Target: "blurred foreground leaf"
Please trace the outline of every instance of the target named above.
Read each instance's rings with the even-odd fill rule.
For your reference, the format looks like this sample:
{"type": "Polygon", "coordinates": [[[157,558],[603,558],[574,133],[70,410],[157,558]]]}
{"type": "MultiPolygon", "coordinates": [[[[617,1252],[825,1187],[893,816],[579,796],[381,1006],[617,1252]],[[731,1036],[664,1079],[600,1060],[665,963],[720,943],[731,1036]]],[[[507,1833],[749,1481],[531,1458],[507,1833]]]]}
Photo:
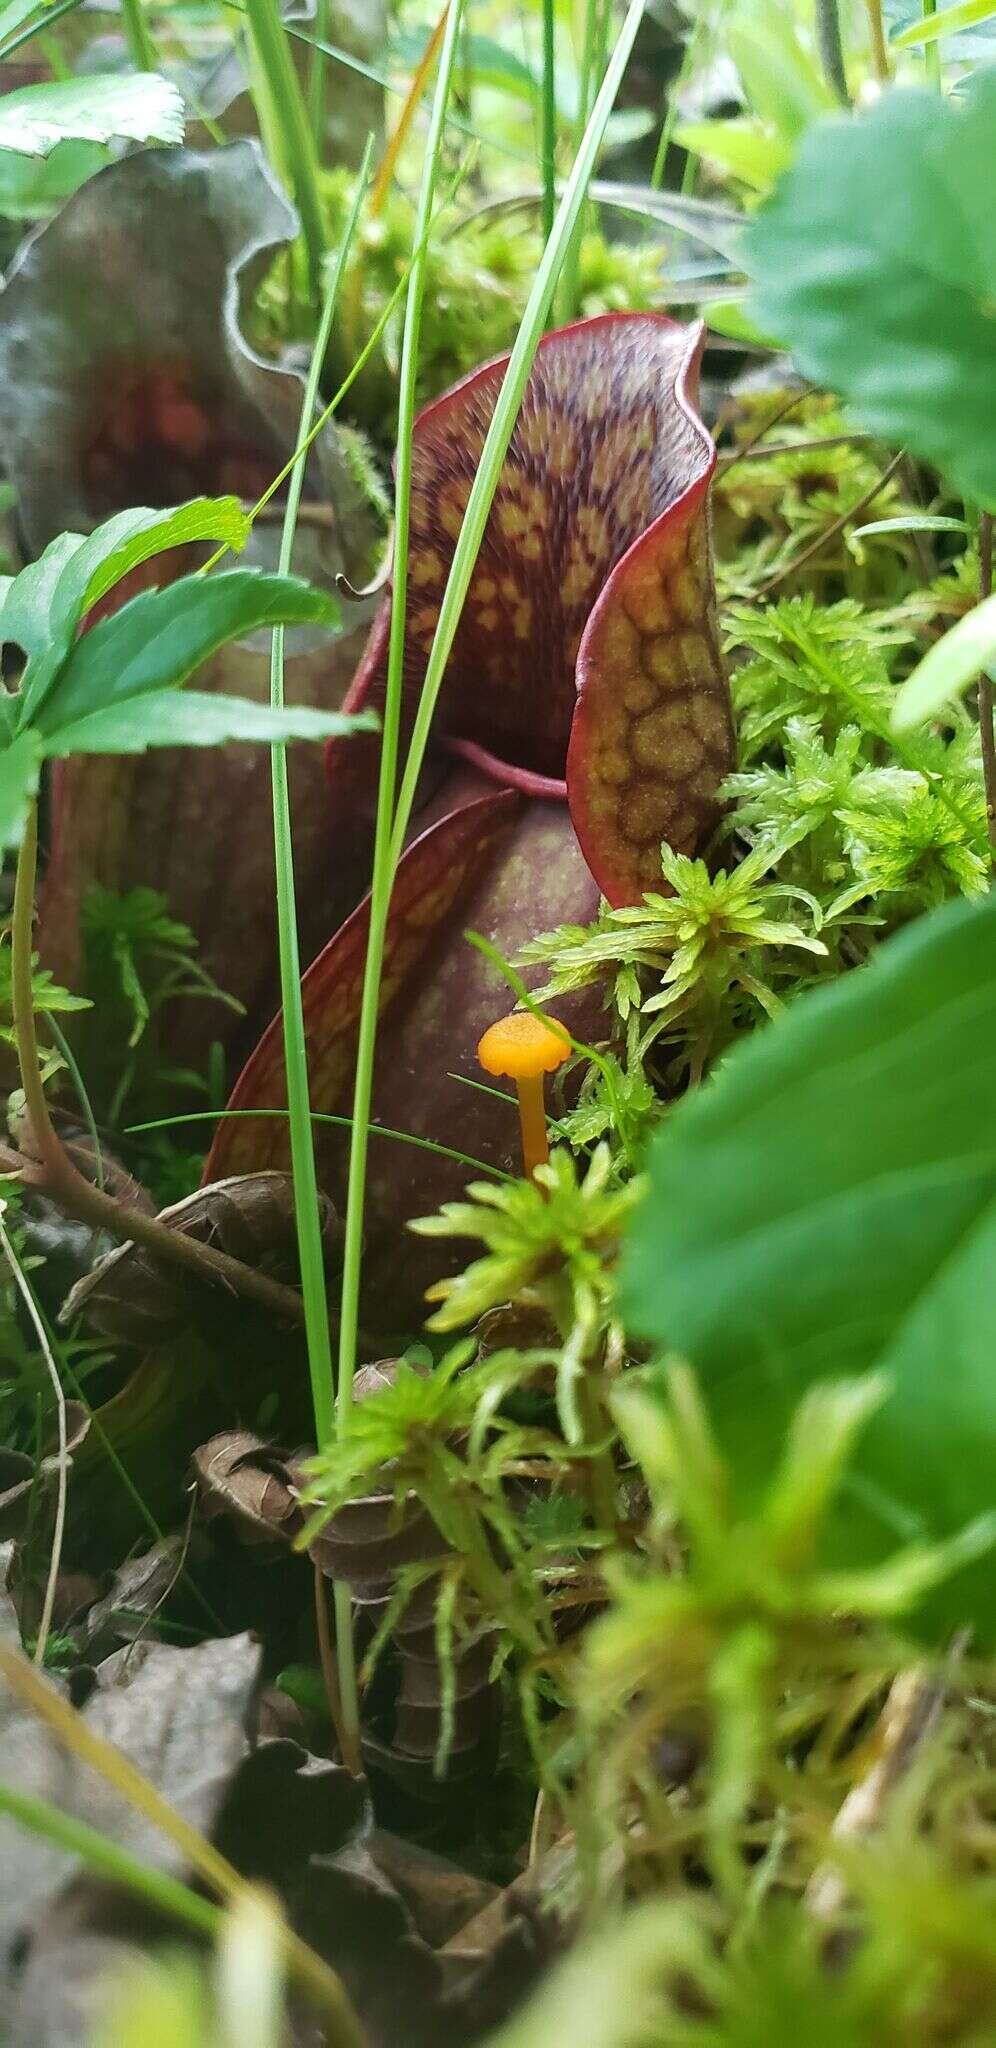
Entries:
{"type": "MultiPolygon", "coordinates": [[[[624,1272],[624,1304],[632,1331],[686,1355],[698,1369],[717,1435],[746,1494],[756,1497],[800,1395],[819,1380],[880,1369],[892,1389],[863,1435],[831,1529],[830,1550],[838,1562],[863,1566],[905,1542],[943,1540],[992,1510],[996,1453],[996,1288],[996,977],[992,972],[996,903],[989,899],[939,911],[888,943],[870,966],[809,998],[727,1060],[711,1083],[674,1109],[652,1151],[650,1193],[636,1217],[624,1272]]],[[[945,1629],[973,1621],[980,1637],[994,1634],[996,1587],[989,1565],[959,1573],[930,1604],[945,1629]]]]}

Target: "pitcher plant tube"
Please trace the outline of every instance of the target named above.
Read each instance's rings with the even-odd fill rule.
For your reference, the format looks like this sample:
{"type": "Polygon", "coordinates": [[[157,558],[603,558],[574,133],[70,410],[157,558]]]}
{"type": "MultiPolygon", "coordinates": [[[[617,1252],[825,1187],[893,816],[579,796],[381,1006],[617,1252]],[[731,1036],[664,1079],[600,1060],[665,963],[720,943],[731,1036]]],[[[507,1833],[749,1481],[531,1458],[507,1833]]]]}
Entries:
{"type": "MultiPolygon", "coordinates": [[[[590,920],[603,894],[613,906],[634,902],[661,881],[661,842],[688,855],[704,846],[719,817],[718,787],[734,761],[729,692],[717,637],[708,502],[716,451],[695,407],[704,328],[656,315],[606,315],[547,334],[539,346],[489,519],[440,698],[416,825],[398,871],[387,936],[373,1121],[431,1138],[459,1126],[463,1149],[502,1170],[516,1170],[506,1105],[472,1082],[476,1047],[500,1005],[500,975],[462,936],[472,926],[509,959],[542,928],[590,920]]],[[[484,366],[420,413],[414,437],[405,675],[405,722],[413,721],[450,561],[506,363],[484,366]]],[[[386,1333],[409,1329],[440,1258],[403,1235],[404,1222],[460,1192],[460,1169],[409,1147],[378,1147],[368,1188],[364,1321],[386,1333]]],[[[368,913],[361,902],[305,974],[303,994],[314,1110],[341,1113],[349,1097],[368,913]]],[[[377,775],[377,747],[363,738],[328,750],[329,796],[339,869],[351,867],[358,897],[367,877],[377,775]]],[[[286,1163],[286,1134],[277,1119],[231,1118],[221,1125],[206,1170],[210,1177],[286,1163]]],[[[283,1107],[285,1090],[279,1023],[268,1029],[236,1085],[230,1108],[283,1107]]],[[[379,706],[383,696],[391,609],[385,597],[343,709],[379,706]]],[[[349,1133],[321,1130],[320,1178],[341,1202],[349,1133]]],[[[599,1035],[599,1000],[590,990],[564,1004],[564,1030],[587,1039],[599,1035]]]]}

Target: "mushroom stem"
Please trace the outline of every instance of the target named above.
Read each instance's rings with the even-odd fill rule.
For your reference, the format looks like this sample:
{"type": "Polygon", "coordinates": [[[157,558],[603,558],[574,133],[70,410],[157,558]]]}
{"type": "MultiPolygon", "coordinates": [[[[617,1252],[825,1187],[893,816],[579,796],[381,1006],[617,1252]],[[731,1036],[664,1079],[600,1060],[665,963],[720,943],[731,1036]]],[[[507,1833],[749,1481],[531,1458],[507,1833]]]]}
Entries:
{"type": "Polygon", "coordinates": [[[549,1160],[549,1147],[544,1094],[544,1078],[542,1074],[517,1078],[521,1138],[524,1174],[534,1180],[536,1168],[549,1160]]]}

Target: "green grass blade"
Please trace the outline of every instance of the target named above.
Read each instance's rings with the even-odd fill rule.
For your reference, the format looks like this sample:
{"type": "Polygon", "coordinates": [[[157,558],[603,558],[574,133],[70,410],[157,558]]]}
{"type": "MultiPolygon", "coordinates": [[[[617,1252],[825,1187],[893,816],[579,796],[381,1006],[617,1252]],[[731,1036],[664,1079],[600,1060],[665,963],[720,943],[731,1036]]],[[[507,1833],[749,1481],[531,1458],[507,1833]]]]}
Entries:
{"type": "Polygon", "coordinates": [[[246,0],[245,7],[255,59],[265,84],[278,136],[274,139],[284,159],[282,167],[291,184],[300,219],[308,264],[309,282],[313,299],[318,302],[325,240],[318,160],[305,102],[294,66],[277,0],[246,0]]]}
{"type": "Polygon", "coordinates": [[[552,231],[555,215],[556,196],[555,189],[556,108],[555,91],[555,37],[554,0],[543,0],[543,54],[541,164],[543,188],[542,222],[544,238],[548,239],[552,231]]]}
{"type": "MultiPolygon", "coordinates": [[[[394,782],[393,761],[383,759],[396,739],[400,701],[403,610],[407,571],[407,519],[402,528],[401,479],[408,474],[409,449],[402,472],[400,449],[398,502],[399,546],[394,573],[394,614],[402,616],[392,635],[392,660],[389,666],[375,854],[353,1104],[353,1127],[345,1232],[337,1397],[340,1415],[347,1410],[356,1358],[366,1163],[384,936],[393,882],[413,804],[435,706],[500,473],[565,254],[579,216],[600,144],[646,2],[632,0],[560,205],[552,236],[545,248],[504,379],[453,557],[392,828],[387,814],[394,782]]],[[[436,151],[427,160],[419,219],[427,219],[456,41],[459,7],[455,0],[438,79],[432,133],[436,151]]],[[[403,373],[413,386],[415,365],[408,357],[403,373]]]]}
{"type": "MultiPolygon", "coordinates": [[[[317,1441],[319,1445],[331,1434],[334,1416],[334,1389],[304,1027],[286,746],[278,745],[270,751],[281,993],[293,1181],[306,1335],[317,1441]]],[[[315,411],[321,374],[346,261],[362,205],[372,149],[372,138],[367,144],[349,220],[322,312],[303,401],[299,440],[303,437],[315,411]]],[[[306,465],[302,458],[291,473],[279,555],[282,574],[289,572],[306,465]]],[[[276,710],[284,707],[284,630],[278,626],[272,639],[270,703],[276,710]]]]}
{"type": "Polygon", "coordinates": [[[95,1829],[37,1797],[19,1792],[9,1784],[0,1783],[0,1811],[26,1830],[79,1858],[88,1870],[101,1879],[124,1886],[138,1898],[199,1933],[215,1936],[221,1923],[221,1910],[182,1882],[142,1862],[95,1829]]]}
{"type": "Polygon", "coordinates": [[[412,444],[427,235],[431,218],[446,114],[462,19],[462,0],[451,0],[440,58],[415,229],[417,251],[410,273],[401,361],[395,509],[394,593],[383,726],[369,924],[357,1051],[343,1263],[337,1401],[340,1422],[349,1409],[356,1360],[364,1200],[376,1029],[387,919],[396,862],[391,843],[400,725],[406,610],[412,444]]]}
{"type": "MultiPolygon", "coordinates": [[[[295,1211],[310,1379],[318,1447],[330,1438],[334,1426],[335,1400],[303,1011],[286,746],[272,749],[272,785],[281,998],[295,1211]]],[[[372,135],[367,141],[352,208],[324,305],[304,395],[299,440],[313,418],[337,300],[366,189],[373,144],[372,135]]],[[[344,1744],[351,1752],[343,1758],[358,1775],[360,1770],[359,1711],[347,1589],[337,1590],[337,1655],[344,1744]]],[[[304,477],[304,458],[291,473],[279,560],[289,568],[304,477]]],[[[271,706],[284,707],[284,633],[278,627],[273,636],[271,664],[271,706]]]]}

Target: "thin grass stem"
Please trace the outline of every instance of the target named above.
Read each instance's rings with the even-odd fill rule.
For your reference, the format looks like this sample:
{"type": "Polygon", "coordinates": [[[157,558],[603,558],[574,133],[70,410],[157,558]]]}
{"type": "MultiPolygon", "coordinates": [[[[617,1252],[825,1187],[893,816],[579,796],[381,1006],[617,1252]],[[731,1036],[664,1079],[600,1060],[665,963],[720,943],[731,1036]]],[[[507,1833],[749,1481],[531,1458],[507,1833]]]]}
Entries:
{"type": "MultiPolygon", "coordinates": [[[[303,1007],[286,745],[277,745],[270,750],[282,1021],[295,1213],[306,1337],[317,1447],[331,1439],[335,1422],[335,1392],[313,1133],[303,1007]]],[[[372,136],[366,146],[348,222],[325,299],[303,400],[300,435],[312,418],[341,284],[367,185],[372,148],[372,136]]],[[[338,1645],[343,1759],[357,1774],[360,1770],[359,1715],[351,1632],[346,1630],[338,1645]]],[[[279,574],[289,574],[305,469],[303,457],[291,474],[279,558],[279,574]]],[[[278,626],[273,633],[271,660],[271,704],[279,710],[284,704],[284,629],[278,626]]]]}
{"type": "MultiPolygon", "coordinates": [[[[317,1445],[327,1442],[334,1429],[334,1386],[303,1012],[292,833],[286,745],[277,744],[270,750],[280,981],[290,1145],[304,1317],[317,1445]]],[[[302,404],[300,439],[315,413],[321,371],[329,341],[339,290],[363,201],[373,142],[368,139],[349,220],[325,299],[302,404]]],[[[291,473],[278,561],[279,574],[289,575],[306,464],[302,457],[291,473]]],[[[272,632],[270,703],[277,710],[285,704],[284,629],[279,626],[272,632]]]]}
{"type": "Polygon", "coordinates": [[[105,1835],[39,1797],[19,1792],[8,1783],[0,1783],[0,1811],[28,1832],[79,1858],[88,1870],[101,1879],[124,1887],[144,1902],[195,1931],[214,1938],[222,1922],[219,1908],[177,1879],[140,1861],[105,1835]]]}
{"type": "Polygon", "coordinates": [[[877,81],[881,84],[889,83],[891,70],[883,20],[882,0],[865,0],[874,71],[877,81]]]}
{"type": "Polygon", "coordinates": [[[310,292],[314,303],[319,299],[325,239],[324,214],[319,181],[319,163],[308,114],[276,0],[245,0],[245,12],[248,20],[254,56],[266,88],[284,172],[290,184],[299,213],[306,253],[310,292]]]}
{"type": "Polygon", "coordinates": [[[349,1412],[357,1350],[363,1221],[376,1031],[387,921],[396,863],[391,847],[399,743],[405,639],[413,432],[427,241],[462,14],[462,0],[451,0],[441,54],[415,227],[417,251],[410,270],[401,360],[395,503],[395,540],[394,587],[383,724],[367,945],[356,1060],[343,1262],[337,1397],[340,1425],[349,1412]]]}
{"type": "MultiPolygon", "coordinates": [[[[924,55],[926,75],[929,83],[939,92],[942,87],[941,54],[939,37],[933,37],[924,45],[924,55]]],[[[937,0],[922,0],[922,17],[925,21],[934,17],[937,12],[937,0]]]]}
{"type": "MultiPolygon", "coordinates": [[[[438,1156],[445,1157],[495,1179],[509,1181],[512,1177],[487,1162],[456,1148],[414,1133],[401,1131],[378,1123],[370,1127],[370,1136],[410,1145],[438,1156]]],[[[126,1135],[135,1135],[180,1125],[208,1121],[216,1122],[244,1118],[274,1118],[287,1119],[288,1111],[282,1108],[261,1107],[241,1110],[207,1110],[182,1113],[126,1126],[126,1135]]],[[[311,1111],[311,1123],[352,1130],[354,1119],[349,1116],[311,1111]]],[[[514,1102],[514,1098],[501,1095],[500,1091],[484,1090],[502,1099],[514,1102]]],[[[464,1076],[452,1076],[458,1080],[466,1080],[464,1076]]]]}
{"type": "Polygon", "coordinates": [[[142,0],[121,0],[121,13],[125,36],[133,63],[139,71],[154,71],[157,67],[156,51],[147,23],[142,0]]]}
{"type": "Polygon", "coordinates": [[[548,239],[552,231],[555,214],[556,98],[555,93],[555,33],[554,0],[543,0],[543,45],[541,167],[543,191],[542,220],[544,240],[548,239]]]}
{"type": "Polygon", "coordinates": [[[43,1666],[51,1625],[62,1554],[65,1527],[68,1485],[67,1461],[68,1457],[66,1402],[51,1345],[32,1290],[5,1227],[6,1202],[0,1201],[0,1250],[7,1262],[33,1327],[52,1385],[57,1417],[58,1449],[58,1476],[55,1517],[48,1574],[41,1615],[36,1636],[35,1662],[43,1666]]]}
{"type": "MultiPolygon", "coordinates": [[[[631,1],[533,285],[503,381],[454,552],[392,824],[389,812],[393,794],[400,714],[408,535],[407,502],[402,506],[402,484],[410,475],[415,366],[410,351],[402,359],[402,419],[409,426],[399,445],[397,554],[369,930],[359,1028],[344,1246],[337,1401],[341,1416],[348,1410],[357,1349],[366,1164],[384,941],[393,882],[412,812],[435,707],[501,471],[568,245],[579,217],[600,145],[646,1],[631,1]]],[[[457,38],[459,5],[453,1],[433,112],[433,148],[427,163],[420,208],[420,225],[429,218],[431,192],[457,38]]],[[[414,275],[405,338],[417,344],[417,301],[414,275]]]]}

